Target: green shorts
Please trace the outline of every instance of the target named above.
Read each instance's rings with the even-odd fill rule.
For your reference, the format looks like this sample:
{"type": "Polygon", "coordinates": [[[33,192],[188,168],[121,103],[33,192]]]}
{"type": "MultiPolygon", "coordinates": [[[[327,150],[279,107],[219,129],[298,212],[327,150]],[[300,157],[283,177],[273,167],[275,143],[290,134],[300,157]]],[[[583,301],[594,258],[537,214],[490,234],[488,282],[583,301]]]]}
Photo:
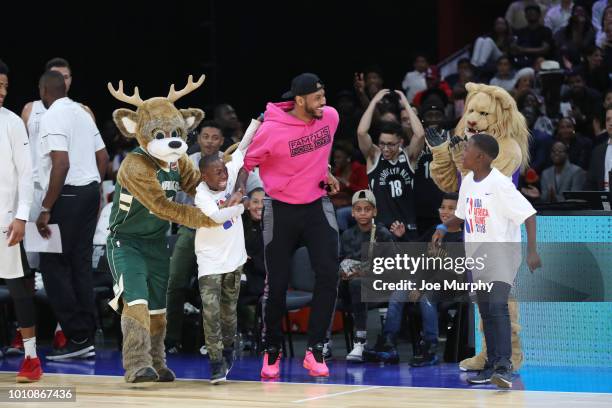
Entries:
{"type": "Polygon", "coordinates": [[[114,281],[114,291],[115,297],[109,304],[118,312],[121,306],[119,299],[131,306],[137,304],[146,304],[151,314],[158,314],[165,313],[166,305],[166,294],[168,285],[170,252],[166,240],[143,240],[114,237],[107,238],[107,256],[110,268],[114,281]]]}

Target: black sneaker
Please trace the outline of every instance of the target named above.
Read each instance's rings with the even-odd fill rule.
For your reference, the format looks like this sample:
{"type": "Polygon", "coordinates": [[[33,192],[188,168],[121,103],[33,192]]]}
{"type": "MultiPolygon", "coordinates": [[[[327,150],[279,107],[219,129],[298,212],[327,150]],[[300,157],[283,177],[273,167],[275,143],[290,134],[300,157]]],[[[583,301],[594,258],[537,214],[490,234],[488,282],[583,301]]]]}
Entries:
{"type": "Polygon", "coordinates": [[[53,361],[58,361],[68,359],[80,358],[80,359],[84,358],[95,357],[95,348],[92,339],[86,339],[81,342],[77,342],[71,339],[67,342],[66,347],[61,349],[52,351],[51,353],[46,356],[46,359],[53,361]]]}
{"type": "Polygon", "coordinates": [[[223,353],[223,358],[226,364],[227,374],[231,370],[233,363],[235,360],[235,350],[232,348],[224,348],[223,353]]]}
{"type": "Polygon", "coordinates": [[[313,356],[318,363],[321,363],[325,361],[324,355],[324,351],[325,347],[323,343],[318,343],[312,347],[308,347],[308,349],[313,355],[313,356]]]}
{"type": "Polygon", "coordinates": [[[432,343],[424,341],[421,341],[419,345],[417,353],[414,356],[410,363],[411,366],[416,367],[421,367],[425,366],[434,365],[438,363],[437,349],[437,343],[432,343]]]}
{"type": "Polygon", "coordinates": [[[471,384],[487,384],[491,382],[492,374],[493,376],[494,371],[493,367],[489,366],[485,366],[483,370],[479,371],[480,372],[476,375],[467,379],[467,382],[471,384]]]}
{"type": "Polygon", "coordinates": [[[490,379],[490,382],[501,388],[507,389],[512,388],[512,368],[504,366],[498,366],[495,370],[490,379]]]}
{"type": "Polygon", "coordinates": [[[329,341],[325,343],[324,342],[323,353],[323,357],[325,361],[328,361],[332,359],[333,357],[331,345],[329,341]]]}
{"type": "Polygon", "coordinates": [[[225,381],[228,372],[227,367],[225,360],[218,361],[210,361],[210,368],[211,372],[210,383],[215,385],[225,381]]]}

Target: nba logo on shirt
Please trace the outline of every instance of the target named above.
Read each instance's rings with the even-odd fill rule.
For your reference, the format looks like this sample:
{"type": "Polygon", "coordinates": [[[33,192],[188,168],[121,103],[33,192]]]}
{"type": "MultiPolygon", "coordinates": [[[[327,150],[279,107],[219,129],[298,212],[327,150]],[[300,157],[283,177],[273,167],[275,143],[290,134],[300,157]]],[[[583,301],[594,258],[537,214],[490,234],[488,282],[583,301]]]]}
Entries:
{"type": "Polygon", "coordinates": [[[473,199],[468,197],[467,199],[466,197],[467,210],[467,214],[466,218],[465,227],[467,233],[472,233],[474,229],[473,228],[472,216],[473,212],[473,199]]]}

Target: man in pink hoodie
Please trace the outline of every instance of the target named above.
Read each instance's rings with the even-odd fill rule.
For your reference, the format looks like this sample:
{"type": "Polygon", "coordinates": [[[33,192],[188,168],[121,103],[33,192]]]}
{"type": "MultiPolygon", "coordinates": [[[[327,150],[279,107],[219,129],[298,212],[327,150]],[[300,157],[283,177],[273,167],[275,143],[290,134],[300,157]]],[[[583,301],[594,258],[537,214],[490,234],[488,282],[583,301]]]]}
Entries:
{"type": "Polygon", "coordinates": [[[244,160],[244,168],[237,184],[237,191],[244,189],[245,175],[257,166],[268,198],[264,201],[263,230],[267,274],[264,311],[264,342],[266,347],[261,374],[262,378],[274,378],[279,376],[282,335],[281,322],[286,310],[286,292],[288,287],[291,257],[300,243],[307,247],[315,276],[315,283],[308,332],[308,347],[303,364],[311,376],[328,376],[329,372],[323,357],[323,343],[333,314],[337,291],[338,269],[338,230],[333,206],[325,191],[333,193],[338,190],[337,180],[329,173],[328,164],[334,136],[339,120],[338,111],[326,105],[324,85],[315,74],[305,73],[293,78],[291,89],[282,96],[292,101],[278,103],[268,103],[262,124],[255,135],[244,160]]]}

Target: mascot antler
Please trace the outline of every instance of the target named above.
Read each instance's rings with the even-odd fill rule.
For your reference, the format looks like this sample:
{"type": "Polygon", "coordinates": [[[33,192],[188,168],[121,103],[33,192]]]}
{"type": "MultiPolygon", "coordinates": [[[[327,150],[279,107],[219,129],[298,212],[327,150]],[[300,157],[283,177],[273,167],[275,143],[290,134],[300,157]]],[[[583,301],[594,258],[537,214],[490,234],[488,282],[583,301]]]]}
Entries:
{"type": "Polygon", "coordinates": [[[121,79],[117,90],[115,90],[110,82],[107,85],[110,92],[115,98],[123,102],[139,107],[143,104],[143,100],[140,98],[139,93],[138,87],[134,87],[134,93],[132,96],[128,96],[124,93],[123,88],[123,83],[121,79]]]}
{"type": "Polygon", "coordinates": [[[171,85],[169,93],[167,99],[172,102],[176,101],[183,96],[193,91],[202,85],[205,79],[205,75],[201,75],[197,82],[193,83],[193,76],[189,74],[187,85],[181,90],[177,92],[174,88],[174,84],[171,85]]]}

